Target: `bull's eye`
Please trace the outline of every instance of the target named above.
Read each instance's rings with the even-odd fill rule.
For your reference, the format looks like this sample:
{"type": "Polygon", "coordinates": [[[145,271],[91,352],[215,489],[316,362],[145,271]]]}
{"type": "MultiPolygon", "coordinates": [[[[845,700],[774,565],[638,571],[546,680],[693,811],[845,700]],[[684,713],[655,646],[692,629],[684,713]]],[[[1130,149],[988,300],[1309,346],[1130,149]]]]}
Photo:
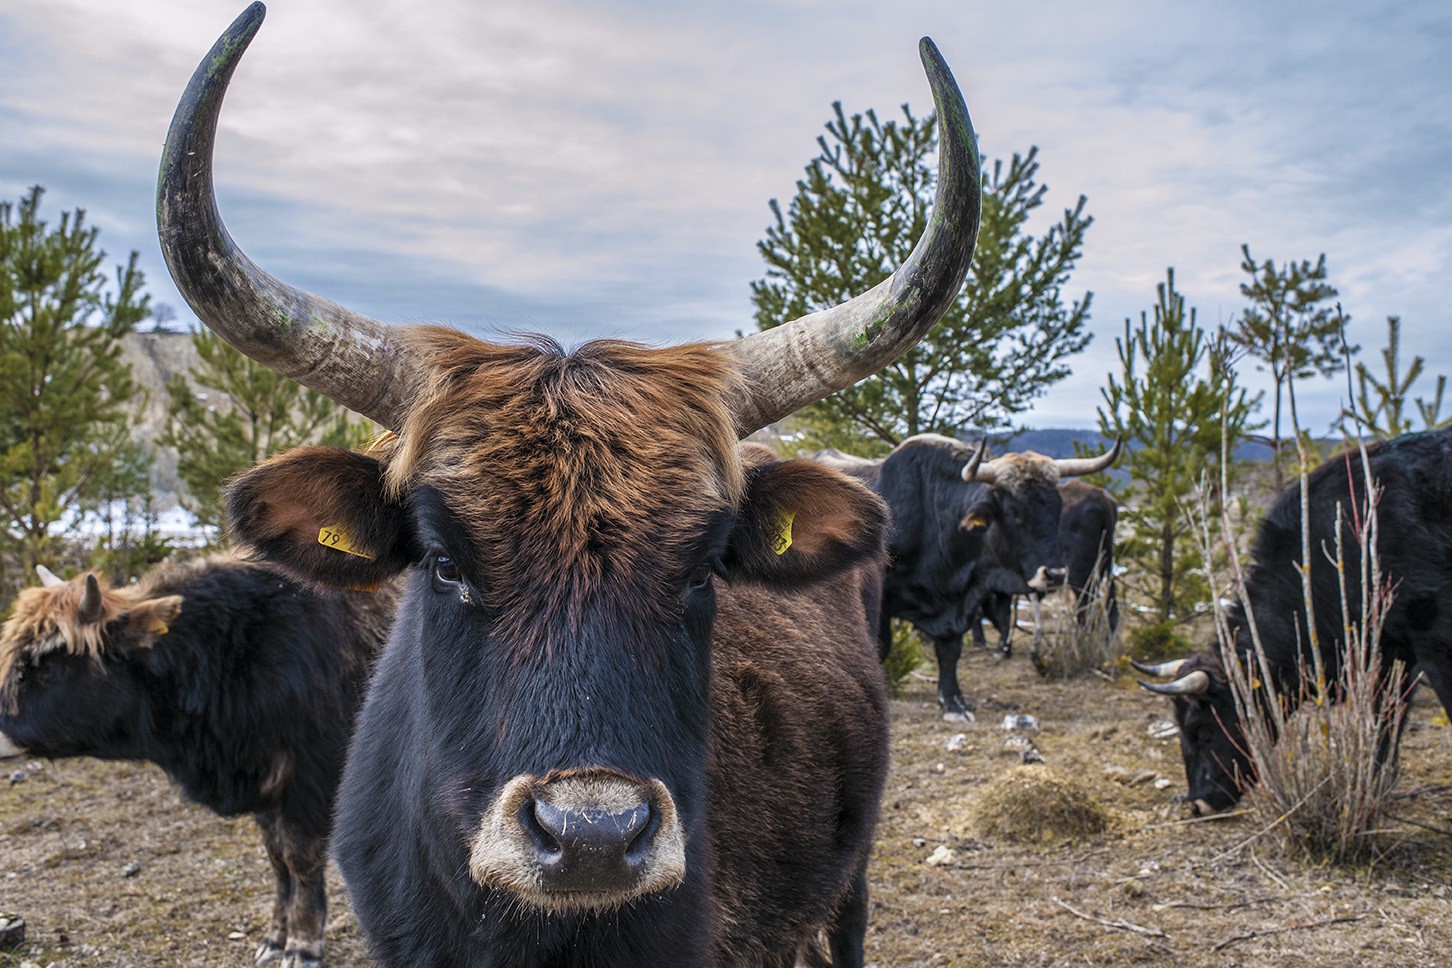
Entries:
{"type": "Polygon", "coordinates": [[[699,565],[687,578],[687,592],[692,593],[700,593],[710,586],[715,575],[723,574],[723,568],[718,560],[712,560],[699,565]]]}
{"type": "Polygon", "coordinates": [[[462,579],[458,566],[452,558],[444,555],[435,556],[433,567],[433,577],[436,585],[451,586],[459,584],[462,579]]]}

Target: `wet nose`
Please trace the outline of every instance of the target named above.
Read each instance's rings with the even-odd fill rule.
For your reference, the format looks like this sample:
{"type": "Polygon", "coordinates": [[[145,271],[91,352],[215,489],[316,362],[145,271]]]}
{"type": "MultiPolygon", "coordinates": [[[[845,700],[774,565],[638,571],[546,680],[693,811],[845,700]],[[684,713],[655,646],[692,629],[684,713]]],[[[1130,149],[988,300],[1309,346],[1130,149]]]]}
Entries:
{"type": "Polygon", "coordinates": [[[613,805],[608,809],[561,805],[542,798],[532,798],[521,805],[520,820],[533,850],[542,888],[547,891],[592,892],[621,890],[633,884],[638,878],[650,852],[651,842],[659,825],[658,818],[649,801],[642,797],[637,803],[613,805]]]}

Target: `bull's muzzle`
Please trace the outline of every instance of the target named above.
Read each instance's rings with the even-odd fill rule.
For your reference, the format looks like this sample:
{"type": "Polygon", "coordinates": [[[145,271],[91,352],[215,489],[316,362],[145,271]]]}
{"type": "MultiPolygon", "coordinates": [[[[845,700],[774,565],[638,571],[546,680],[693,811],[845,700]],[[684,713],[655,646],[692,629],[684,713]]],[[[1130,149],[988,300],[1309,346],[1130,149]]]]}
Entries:
{"type": "Polygon", "coordinates": [[[0,759],[10,758],[22,755],[26,751],[14,743],[10,738],[3,733],[0,733],[0,759]]]}
{"type": "Polygon", "coordinates": [[[672,797],[658,780],[641,781],[610,771],[585,771],[554,778],[520,776],[509,781],[486,813],[471,846],[470,871],[474,880],[484,886],[506,890],[535,906],[554,911],[602,910],[678,884],[685,874],[684,838],[672,797]]]}
{"type": "Polygon", "coordinates": [[[1067,569],[1062,567],[1053,568],[1040,566],[1032,577],[1027,583],[1029,588],[1036,592],[1046,593],[1062,587],[1065,583],[1067,575],[1067,569]]]}

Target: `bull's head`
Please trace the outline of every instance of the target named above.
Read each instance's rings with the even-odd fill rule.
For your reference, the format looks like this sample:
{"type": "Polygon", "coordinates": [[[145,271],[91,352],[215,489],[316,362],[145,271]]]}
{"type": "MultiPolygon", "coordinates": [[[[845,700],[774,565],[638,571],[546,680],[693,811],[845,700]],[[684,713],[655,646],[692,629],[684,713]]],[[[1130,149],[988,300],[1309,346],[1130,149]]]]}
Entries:
{"type": "Polygon", "coordinates": [[[1172,697],[1187,782],[1187,798],[1197,816],[1209,815],[1231,808],[1240,798],[1245,784],[1253,772],[1236,704],[1219,657],[1209,653],[1158,664],[1130,662],[1136,670],[1164,681],[1148,682],[1141,680],[1138,684],[1148,691],[1172,697]]]}
{"type": "Polygon", "coordinates": [[[176,595],[152,596],[136,586],[115,589],[89,572],[65,582],[42,566],[37,569],[43,585],[20,592],[11,616],[0,630],[0,757],[26,752],[46,756],[85,755],[102,736],[125,756],[140,724],[132,714],[137,691],[127,660],[142,650],[151,648],[181,611],[182,600],[176,595]]]}
{"type": "Polygon", "coordinates": [[[1117,439],[1109,451],[1095,458],[1054,459],[1032,452],[1006,454],[992,460],[984,461],[986,443],[981,443],[960,474],[965,481],[987,485],[959,525],[968,532],[985,531],[988,546],[1000,566],[1023,577],[1025,590],[1042,594],[1064,585],[1067,569],[1058,535],[1062,501],[1057,487],[1061,479],[1098,473],[1110,468],[1120,455],[1121,441],[1117,439]]]}
{"type": "MultiPolygon", "coordinates": [[[[791,589],[822,579],[879,553],[886,513],[869,490],[818,464],[743,460],[735,443],[750,432],[873,373],[921,339],[955,297],[969,265],[979,218],[979,165],[969,118],[952,76],[930,40],[920,46],[940,120],[939,183],[933,217],[905,264],[874,288],[846,303],[734,342],[655,349],[614,341],[596,341],[568,352],[544,338],[503,346],[437,327],[390,327],[276,280],[238,251],[216,212],[211,163],[215,128],[226,84],[264,14],[255,3],[228,30],[194,74],[168,134],[157,193],[162,248],[178,287],[204,323],[244,354],[378,422],[394,433],[367,454],[306,447],[242,474],[230,490],[228,508],[236,541],[305,579],[365,586],[408,569],[404,601],[350,760],[349,773],[390,755],[383,732],[410,732],[410,762],[398,766],[443,816],[439,842],[477,884],[504,889],[534,908],[555,911],[599,910],[680,882],[703,823],[703,766],[716,580],[791,589]]],[[[349,813],[346,786],[340,832],[344,845],[369,824],[349,813]]]]}

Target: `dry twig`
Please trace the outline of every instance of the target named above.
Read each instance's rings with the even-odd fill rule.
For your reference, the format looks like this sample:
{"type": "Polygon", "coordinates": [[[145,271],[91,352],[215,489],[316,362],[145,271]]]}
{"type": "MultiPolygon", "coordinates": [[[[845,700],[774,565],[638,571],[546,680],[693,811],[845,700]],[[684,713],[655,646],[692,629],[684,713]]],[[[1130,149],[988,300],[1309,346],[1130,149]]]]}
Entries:
{"type": "Polygon", "coordinates": [[[1344,923],[1358,922],[1365,919],[1367,915],[1361,915],[1336,917],[1308,923],[1278,928],[1246,932],[1232,936],[1216,944],[1212,950],[1218,952],[1235,943],[1260,937],[1270,936],[1344,923]]]}
{"type": "Polygon", "coordinates": [[[1158,929],[1138,925],[1123,919],[1111,920],[1104,919],[1081,912],[1059,898],[1055,896],[1050,899],[1075,916],[1085,920],[1097,923],[1112,928],[1134,932],[1153,937],[1168,939],[1168,935],[1158,929]]]}

